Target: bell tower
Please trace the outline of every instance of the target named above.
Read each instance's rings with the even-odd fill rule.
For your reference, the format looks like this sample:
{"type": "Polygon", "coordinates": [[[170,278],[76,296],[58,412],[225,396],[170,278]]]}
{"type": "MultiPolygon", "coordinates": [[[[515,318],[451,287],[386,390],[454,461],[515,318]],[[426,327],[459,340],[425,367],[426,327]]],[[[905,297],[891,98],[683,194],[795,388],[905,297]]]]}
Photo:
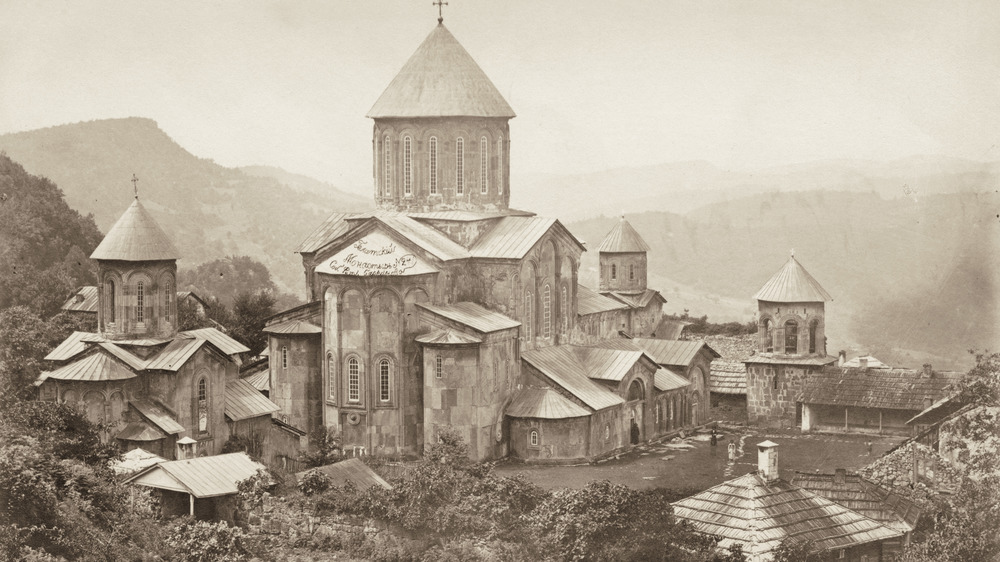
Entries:
{"type": "Polygon", "coordinates": [[[785,264],[754,296],[758,303],[758,325],[759,343],[758,352],[787,356],[826,357],[825,316],[825,302],[833,299],[795,258],[793,252],[785,264]]]}
{"type": "Polygon", "coordinates": [[[622,216],[621,220],[606,236],[599,247],[599,290],[623,293],[644,293],[647,288],[647,254],[649,247],[627,220],[622,216]]]}

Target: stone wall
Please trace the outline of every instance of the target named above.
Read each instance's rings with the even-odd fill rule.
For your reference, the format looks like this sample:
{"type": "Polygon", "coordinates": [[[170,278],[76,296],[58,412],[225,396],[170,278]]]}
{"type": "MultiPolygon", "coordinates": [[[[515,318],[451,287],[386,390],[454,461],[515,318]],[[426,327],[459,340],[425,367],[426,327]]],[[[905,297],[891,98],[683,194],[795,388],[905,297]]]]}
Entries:
{"type": "Polygon", "coordinates": [[[808,372],[807,368],[791,365],[747,364],[747,411],[749,423],[773,427],[790,428],[796,426],[796,411],[798,402],[801,396],[802,386],[808,372]]]}

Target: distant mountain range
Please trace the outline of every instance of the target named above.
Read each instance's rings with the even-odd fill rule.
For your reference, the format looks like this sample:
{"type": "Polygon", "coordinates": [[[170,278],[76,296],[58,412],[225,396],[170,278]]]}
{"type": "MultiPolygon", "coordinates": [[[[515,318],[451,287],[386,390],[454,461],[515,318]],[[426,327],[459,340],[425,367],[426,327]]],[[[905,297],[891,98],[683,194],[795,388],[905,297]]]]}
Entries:
{"type": "Polygon", "coordinates": [[[208,159],[195,157],[177,144],[150,119],[130,118],[84,122],[0,136],[0,148],[31,173],[48,177],[62,189],[69,206],[83,213],[92,213],[99,228],[105,232],[129,205],[133,195],[130,177],[137,174],[139,194],[145,205],[182,251],[181,269],[228,255],[249,255],[267,265],[278,286],[301,297],[303,278],[299,257],[292,250],[333,211],[357,211],[372,208],[371,200],[275,168],[253,167],[243,170],[223,167],[208,159]]]}

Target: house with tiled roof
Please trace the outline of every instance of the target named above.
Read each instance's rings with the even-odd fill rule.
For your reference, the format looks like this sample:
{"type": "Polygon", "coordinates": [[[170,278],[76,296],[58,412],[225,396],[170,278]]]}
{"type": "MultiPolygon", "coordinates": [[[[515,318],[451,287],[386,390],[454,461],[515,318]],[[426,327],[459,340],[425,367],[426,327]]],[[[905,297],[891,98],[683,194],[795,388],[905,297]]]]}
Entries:
{"type": "Polygon", "coordinates": [[[98,264],[98,283],[90,299],[97,322],[97,333],[74,332],[46,356],[49,366],[35,381],[39,399],[80,407],[91,421],[106,424],[105,438],[116,440],[126,450],[141,448],[166,459],[178,458],[179,444],[188,443],[188,452],[200,455],[218,455],[231,436],[239,435],[250,440],[260,440],[257,453],[269,458],[277,454],[296,455],[299,438],[270,424],[271,415],[279,409],[251,385],[238,377],[241,355],[249,349],[213,327],[179,332],[177,328],[176,248],[136,197],[91,256],[98,264]]]}

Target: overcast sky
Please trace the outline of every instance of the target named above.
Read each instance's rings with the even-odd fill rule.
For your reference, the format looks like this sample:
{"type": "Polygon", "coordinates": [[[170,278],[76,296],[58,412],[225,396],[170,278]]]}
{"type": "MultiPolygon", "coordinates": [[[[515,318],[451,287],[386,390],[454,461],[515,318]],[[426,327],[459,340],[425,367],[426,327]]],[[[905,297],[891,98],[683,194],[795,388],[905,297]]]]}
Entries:
{"type": "MultiPolygon", "coordinates": [[[[478,62],[519,115],[511,123],[513,173],[564,173],[696,159],[741,169],[833,158],[891,159],[917,154],[939,154],[978,160],[1000,160],[1000,1],[727,1],[452,0],[444,9],[445,24],[478,62]]],[[[229,166],[269,163],[367,194],[371,179],[371,121],[363,116],[436,23],[437,13],[430,0],[283,1],[71,1],[5,0],[0,21],[0,134],[93,119],[133,116],[151,117],[178,143],[196,155],[229,166]]]]}

